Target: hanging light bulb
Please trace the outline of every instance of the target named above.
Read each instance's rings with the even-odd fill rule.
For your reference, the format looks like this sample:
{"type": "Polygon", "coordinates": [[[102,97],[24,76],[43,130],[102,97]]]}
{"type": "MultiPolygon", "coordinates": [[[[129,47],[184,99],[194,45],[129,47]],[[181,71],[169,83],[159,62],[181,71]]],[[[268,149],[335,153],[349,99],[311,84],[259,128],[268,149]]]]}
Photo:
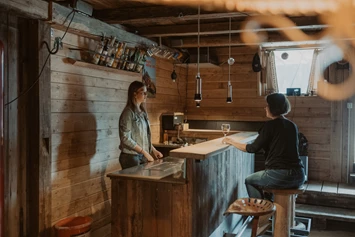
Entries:
{"type": "Polygon", "coordinates": [[[197,59],[197,67],[196,84],[196,90],[195,94],[194,99],[196,102],[196,107],[198,108],[200,107],[200,103],[202,99],[202,80],[200,74],[199,68],[200,56],[200,19],[200,5],[198,8],[198,44],[197,48],[198,52],[197,59]]]}
{"type": "Polygon", "coordinates": [[[229,70],[228,79],[227,93],[227,97],[226,101],[227,103],[231,103],[233,101],[232,96],[232,86],[230,78],[231,71],[230,69],[231,65],[233,65],[235,61],[234,58],[231,57],[231,18],[229,18],[229,53],[228,66],[229,70]]]}
{"type": "Polygon", "coordinates": [[[196,76],[196,92],[194,98],[194,99],[196,102],[196,107],[200,108],[200,103],[202,99],[202,80],[200,76],[200,75],[199,71],[196,76]]]}

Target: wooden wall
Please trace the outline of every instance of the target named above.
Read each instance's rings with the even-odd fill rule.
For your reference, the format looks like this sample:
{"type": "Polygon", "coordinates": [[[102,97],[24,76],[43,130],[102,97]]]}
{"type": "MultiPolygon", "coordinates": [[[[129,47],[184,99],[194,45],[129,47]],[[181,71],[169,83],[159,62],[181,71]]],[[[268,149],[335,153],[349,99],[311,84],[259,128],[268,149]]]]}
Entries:
{"type": "MultiPolygon", "coordinates": [[[[232,48],[232,56],[236,62],[231,68],[231,79],[233,87],[233,103],[226,104],[228,73],[228,64],[226,63],[219,68],[201,68],[203,99],[201,103],[201,108],[196,108],[193,98],[195,91],[195,82],[196,68],[190,68],[188,72],[187,109],[187,116],[188,120],[212,120],[235,121],[262,121],[267,120],[264,109],[265,105],[265,101],[264,96],[258,96],[258,78],[257,73],[253,72],[251,64],[255,50],[246,47],[232,48]]],[[[309,141],[309,178],[312,180],[322,180],[340,182],[345,180],[342,174],[344,171],[344,161],[343,154],[338,150],[346,143],[344,135],[342,131],[344,128],[344,118],[348,118],[344,109],[344,103],[341,104],[341,116],[335,117],[335,102],[326,101],[317,96],[307,97],[301,97],[288,97],[292,105],[292,111],[286,116],[298,125],[300,132],[304,133],[309,141]]],[[[222,48],[217,51],[220,63],[228,60],[228,48],[222,48]]],[[[335,71],[329,74],[333,81],[336,74],[338,78],[337,81],[341,81],[348,76],[342,71],[335,71]]]]}
{"type": "MultiPolygon", "coordinates": [[[[5,204],[5,217],[4,215],[5,228],[4,228],[6,236],[21,236],[24,232],[24,208],[26,207],[25,200],[26,196],[25,189],[26,184],[25,179],[25,155],[23,151],[26,149],[25,143],[21,143],[19,137],[23,135],[24,129],[21,123],[19,114],[24,114],[23,101],[16,101],[4,107],[4,139],[5,155],[4,166],[5,188],[4,192],[5,204]]],[[[18,96],[20,90],[19,86],[18,61],[18,51],[19,45],[18,41],[19,33],[17,17],[0,10],[0,39],[5,46],[4,99],[5,104],[18,96]]]]}
{"type": "MultiPolygon", "coordinates": [[[[84,67],[69,63],[67,57],[80,58],[86,56],[78,51],[68,50],[74,48],[90,49],[97,43],[93,40],[68,33],[64,39],[64,49],[59,51],[56,55],[51,56],[51,71],[52,113],[51,117],[52,125],[52,220],[53,224],[60,219],[74,215],[91,215],[94,220],[92,236],[110,236],[111,228],[110,224],[111,220],[111,183],[106,174],[120,169],[118,158],[120,153],[119,149],[118,122],[120,114],[126,103],[128,85],[135,80],[141,80],[141,74],[122,71],[88,64],[84,67]]],[[[156,98],[148,98],[147,106],[152,129],[153,142],[159,142],[160,126],[160,115],[164,112],[182,111],[185,100],[186,83],[183,83],[185,70],[179,71],[179,84],[171,82],[170,76],[173,66],[171,62],[157,59],[156,76],[157,93],[156,98]]],[[[54,37],[63,35],[64,31],[54,30],[54,37]]]]}

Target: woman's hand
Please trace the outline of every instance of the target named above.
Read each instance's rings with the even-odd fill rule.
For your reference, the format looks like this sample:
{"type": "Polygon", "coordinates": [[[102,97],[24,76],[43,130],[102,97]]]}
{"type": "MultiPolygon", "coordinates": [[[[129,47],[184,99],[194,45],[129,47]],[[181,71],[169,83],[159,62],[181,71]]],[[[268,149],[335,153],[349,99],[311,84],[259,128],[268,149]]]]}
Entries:
{"type": "Polygon", "coordinates": [[[149,162],[153,162],[154,160],[154,159],[148,152],[144,151],[142,153],[144,156],[148,161],[149,162]]]}
{"type": "Polygon", "coordinates": [[[228,144],[233,145],[233,143],[234,139],[230,137],[225,137],[222,141],[223,144],[228,144]]]}
{"type": "Polygon", "coordinates": [[[159,159],[163,158],[163,157],[162,153],[155,149],[151,150],[153,151],[154,156],[158,158],[159,159]]]}
{"type": "Polygon", "coordinates": [[[237,142],[236,140],[230,137],[227,137],[222,140],[223,143],[232,145],[238,149],[242,151],[246,152],[246,144],[237,142]]]}

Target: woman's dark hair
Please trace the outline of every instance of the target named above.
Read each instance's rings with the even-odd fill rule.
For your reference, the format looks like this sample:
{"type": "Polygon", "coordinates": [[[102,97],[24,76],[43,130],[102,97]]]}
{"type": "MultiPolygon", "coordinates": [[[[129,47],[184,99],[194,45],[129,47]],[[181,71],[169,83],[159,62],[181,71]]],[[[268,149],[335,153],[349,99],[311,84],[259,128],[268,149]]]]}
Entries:
{"type": "Polygon", "coordinates": [[[285,95],[280,93],[274,93],[269,95],[266,97],[267,105],[268,103],[270,113],[274,116],[276,116],[285,115],[291,111],[291,105],[289,101],[285,95]]]}
{"type": "MultiPolygon", "coordinates": [[[[128,89],[128,96],[126,106],[127,107],[131,108],[134,112],[138,112],[137,109],[135,98],[135,92],[136,92],[140,89],[144,87],[145,87],[144,83],[143,83],[139,81],[133,81],[130,85],[128,89]]],[[[140,108],[140,109],[146,113],[145,105],[144,104],[146,103],[141,103],[140,108]]]]}

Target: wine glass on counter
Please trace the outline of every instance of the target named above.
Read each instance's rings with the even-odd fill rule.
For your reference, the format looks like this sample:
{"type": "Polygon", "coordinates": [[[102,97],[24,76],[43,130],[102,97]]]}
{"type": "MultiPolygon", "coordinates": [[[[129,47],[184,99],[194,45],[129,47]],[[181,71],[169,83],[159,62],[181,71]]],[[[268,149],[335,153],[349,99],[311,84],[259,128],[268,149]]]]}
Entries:
{"type": "Polygon", "coordinates": [[[225,138],[227,135],[230,131],[230,124],[222,124],[221,127],[221,129],[224,135],[225,138]]]}

